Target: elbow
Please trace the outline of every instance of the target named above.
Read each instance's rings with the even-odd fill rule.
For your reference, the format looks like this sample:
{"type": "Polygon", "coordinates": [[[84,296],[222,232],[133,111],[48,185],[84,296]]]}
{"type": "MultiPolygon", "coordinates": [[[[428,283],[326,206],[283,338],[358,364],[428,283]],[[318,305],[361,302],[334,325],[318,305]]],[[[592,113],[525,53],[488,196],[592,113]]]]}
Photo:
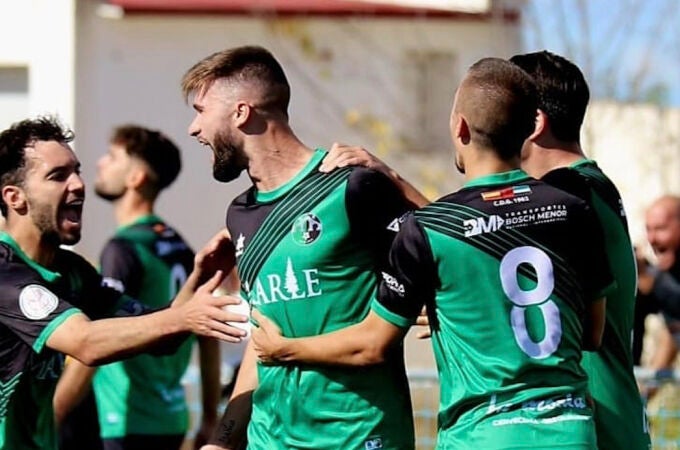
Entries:
{"type": "Polygon", "coordinates": [[[369,344],[356,352],[354,356],[354,365],[361,367],[371,366],[384,363],[387,359],[386,355],[388,351],[387,347],[379,344],[369,344]]]}

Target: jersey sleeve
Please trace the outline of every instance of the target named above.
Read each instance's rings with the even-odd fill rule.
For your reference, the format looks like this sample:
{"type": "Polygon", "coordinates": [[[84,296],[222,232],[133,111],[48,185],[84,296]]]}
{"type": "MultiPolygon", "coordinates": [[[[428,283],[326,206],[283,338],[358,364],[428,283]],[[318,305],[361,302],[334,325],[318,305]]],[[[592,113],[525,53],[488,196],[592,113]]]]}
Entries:
{"type": "Polygon", "coordinates": [[[582,276],[584,281],[584,290],[586,297],[586,301],[591,300],[596,300],[606,296],[616,287],[616,283],[611,272],[607,255],[604,234],[602,227],[594,211],[591,207],[584,203],[584,207],[581,213],[581,225],[579,239],[581,244],[580,249],[582,256],[580,263],[582,276]]]}
{"type": "MultiPolygon", "coordinates": [[[[430,312],[434,311],[434,304],[435,292],[438,285],[437,271],[429,242],[424,232],[413,216],[409,216],[404,222],[391,247],[388,264],[382,275],[377,294],[377,298],[372,302],[372,309],[382,318],[396,326],[404,328],[408,327],[414,323],[421,310],[423,305],[427,305],[430,312]]],[[[431,319],[432,326],[436,326],[431,319]]]]}
{"type": "Polygon", "coordinates": [[[132,296],[137,296],[140,290],[143,271],[143,266],[133,246],[128,242],[122,239],[114,239],[108,242],[102,251],[100,259],[100,270],[104,284],[122,293],[126,293],[132,296]]]}
{"type": "Polygon", "coordinates": [[[64,299],[59,297],[38,274],[22,264],[13,263],[7,265],[2,274],[3,286],[0,303],[0,322],[36,352],[40,352],[53,331],[70,316],[81,311],[64,299]]]}
{"type": "Polygon", "coordinates": [[[389,250],[399,228],[411,206],[396,186],[386,175],[373,170],[362,168],[356,168],[349,177],[345,201],[350,224],[351,232],[356,235],[361,243],[374,251],[380,267],[385,265],[389,250]]]}

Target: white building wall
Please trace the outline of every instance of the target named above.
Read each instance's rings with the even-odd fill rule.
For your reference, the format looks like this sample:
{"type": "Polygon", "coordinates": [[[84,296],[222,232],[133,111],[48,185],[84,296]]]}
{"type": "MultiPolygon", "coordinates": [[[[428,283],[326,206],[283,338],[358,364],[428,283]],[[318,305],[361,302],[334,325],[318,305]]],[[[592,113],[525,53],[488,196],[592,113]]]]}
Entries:
{"type": "MultiPolygon", "coordinates": [[[[263,45],[273,52],[284,66],[292,86],[291,123],[301,139],[310,146],[329,146],[336,140],[380,149],[390,147],[382,156],[417,179],[430,158],[450,160],[448,148],[422,154],[406,163],[403,130],[409,127],[415,100],[404,85],[405,55],[411,50],[444,52],[454,56],[453,79],[442,80],[444,103],[449,104],[459,77],[470,64],[483,55],[507,56],[517,51],[520,40],[516,25],[495,25],[474,21],[406,19],[261,19],[227,16],[132,15],[116,21],[97,16],[94,2],[79,2],[77,15],[76,102],[76,147],[83,164],[83,171],[90,187],[95,176],[97,158],[104,152],[111,127],[126,122],[134,122],[164,130],[183,148],[184,169],[177,182],[160,198],[159,211],[197,247],[223,225],[225,208],[232,198],[249,184],[246,179],[226,186],[212,180],[209,153],[185,134],[193,113],[180,96],[179,83],[184,72],[201,58],[228,47],[247,44],[263,45]]],[[[94,258],[115,227],[110,206],[95,197],[90,190],[86,208],[84,237],[78,249],[88,257],[94,258]]],[[[448,105],[438,124],[448,137],[448,105]]]]}

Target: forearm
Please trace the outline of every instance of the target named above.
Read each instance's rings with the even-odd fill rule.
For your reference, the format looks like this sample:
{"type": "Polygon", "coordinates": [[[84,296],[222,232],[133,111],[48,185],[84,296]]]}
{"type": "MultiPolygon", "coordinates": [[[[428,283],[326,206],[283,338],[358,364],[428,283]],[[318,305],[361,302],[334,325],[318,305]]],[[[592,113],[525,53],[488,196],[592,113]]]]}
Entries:
{"type": "Polygon", "coordinates": [[[202,401],[203,421],[217,422],[217,409],[219,402],[221,393],[220,376],[220,353],[219,342],[215,339],[203,337],[198,337],[199,349],[199,356],[201,372],[201,387],[202,401]]]}
{"type": "Polygon", "coordinates": [[[177,335],[185,331],[180,311],[172,308],[137,317],[106,319],[91,321],[82,315],[71,317],[58,328],[48,339],[46,343],[48,347],[70,355],[89,366],[99,365],[139,353],[151,347],[163,338],[177,335]]]}
{"type": "Polygon", "coordinates": [[[402,340],[407,330],[399,328],[387,322],[372,311],[367,317],[360,323],[326,334],[302,338],[278,338],[267,353],[273,360],[281,362],[293,362],[313,364],[354,366],[364,366],[382,363],[388,356],[390,349],[402,340]]]}
{"type": "Polygon", "coordinates": [[[91,382],[96,370],[96,369],[85,365],[75,359],[70,359],[66,365],[58,382],[53,399],[53,405],[55,416],[55,420],[58,426],[63,420],[83,399],[91,389],[91,382]]]}
{"type": "Polygon", "coordinates": [[[677,353],[677,347],[672,335],[665,325],[664,325],[657,330],[656,339],[656,347],[654,350],[650,363],[650,368],[658,370],[672,367],[674,361],[677,353]]]}
{"type": "Polygon", "coordinates": [[[602,298],[592,302],[587,307],[588,309],[584,326],[584,330],[583,349],[590,351],[596,351],[600,348],[604,331],[606,316],[606,299],[602,298]]]}
{"type": "Polygon", "coordinates": [[[428,199],[409,182],[394,170],[389,169],[387,174],[395,183],[406,199],[416,207],[421,208],[432,202],[428,199]]]}
{"type": "Polygon", "coordinates": [[[247,447],[247,430],[252,409],[252,395],[258,384],[257,367],[257,359],[252,346],[252,342],[249,342],[244,354],[233,392],[226,409],[211,439],[210,443],[229,450],[241,450],[247,447]]]}

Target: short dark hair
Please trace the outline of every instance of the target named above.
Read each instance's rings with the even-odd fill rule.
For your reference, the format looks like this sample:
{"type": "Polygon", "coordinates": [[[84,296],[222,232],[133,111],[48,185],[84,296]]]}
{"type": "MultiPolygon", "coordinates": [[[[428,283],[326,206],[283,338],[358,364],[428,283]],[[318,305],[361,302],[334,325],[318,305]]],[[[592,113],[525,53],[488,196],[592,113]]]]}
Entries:
{"type": "MultiPolygon", "coordinates": [[[[26,166],[25,149],[32,146],[39,141],[54,141],[64,144],[71,142],[74,138],[74,133],[69,129],[63,127],[55,116],[41,116],[33,119],[26,119],[13,124],[7,129],[0,133],[0,189],[8,185],[22,186],[24,181],[27,167],[26,166]]],[[[7,206],[0,195],[0,211],[4,217],[7,217],[7,206]]]]}
{"type": "Polygon", "coordinates": [[[534,130],[537,104],[536,88],[530,76],[513,64],[500,58],[484,58],[472,65],[460,86],[456,105],[457,111],[464,115],[468,123],[472,140],[482,147],[494,150],[501,159],[507,160],[520,155],[523,143],[534,130]]]}
{"type": "Polygon", "coordinates": [[[217,79],[225,79],[238,82],[251,82],[258,83],[263,89],[263,103],[257,106],[265,110],[280,112],[287,116],[287,112],[290,99],[290,87],[283,69],[279,63],[271,53],[263,47],[255,46],[242,46],[228,49],[215,53],[198,62],[186,72],[182,79],[181,85],[183,96],[187,99],[192,92],[202,92],[209,88],[217,79]]]}
{"type": "Polygon", "coordinates": [[[553,135],[560,140],[568,142],[578,142],[580,138],[580,131],[585,115],[590,96],[588,85],[582,72],[576,65],[565,58],[547,51],[514,55],[510,61],[519,66],[535,79],[539,95],[539,101],[538,108],[547,115],[553,135]]]}
{"type": "Polygon", "coordinates": [[[111,143],[121,145],[129,155],[138,158],[146,163],[151,171],[158,191],[164,189],[174,181],[181,170],[181,161],[180,150],[169,138],[159,131],[154,130],[131,124],[115,127],[110,140],[111,143]]]}

